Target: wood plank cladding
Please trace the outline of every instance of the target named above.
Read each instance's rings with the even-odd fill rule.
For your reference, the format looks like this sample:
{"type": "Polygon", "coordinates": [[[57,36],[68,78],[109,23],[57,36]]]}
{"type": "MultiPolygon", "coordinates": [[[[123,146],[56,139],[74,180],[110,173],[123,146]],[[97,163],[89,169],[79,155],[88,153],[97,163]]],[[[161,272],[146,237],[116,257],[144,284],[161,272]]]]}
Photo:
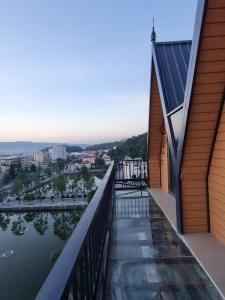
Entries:
{"type": "MultiPolygon", "coordinates": [[[[207,4],[206,13],[199,45],[199,55],[196,64],[196,73],[193,85],[190,111],[186,134],[183,160],[181,168],[181,187],[183,218],[183,227],[184,233],[193,232],[207,232],[208,228],[207,201],[208,190],[207,189],[207,174],[210,155],[222,98],[225,82],[225,0],[208,0],[207,4]]],[[[218,161],[225,167],[225,115],[224,122],[221,126],[218,136],[218,141],[213,159],[209,186],[213,210],[209,213],[212,217],[212,231],[219,239],[225,243],[225,234],[219,238],[222,229],[225,229],[225,218],[223,223],[222,219],[215,221],[218,214],[215,207],[219,207],[217,202],[222,200],[216,200],[225,190],[225,173],[218,168],[218,161]],[[223,189],[217,187],[223,185],[223,189]]],[[[223,194],[224,205],[225,210],[225,194],[223,194]]]]}
{"type": "Polygon", "coordinates": [[[161,140],[163,124],[163,116],[161,104],[159,91],[156,76],[155,71],[153,70],[151,82],[150,106],[149,128],[148,137],[149,142],[148,143],[148,164],[149,186],[152,188],[159,188],[161,185],[161,167],[160,169],[161,161],[160,155],[161,149],[161,140]]]}
{"type": "Polygon", "coordinates": [[[225,106],[224,106],[220,120],[219,129],[217,133],[211,164],[209,176],[209,205],[210,211],[211,231],[216,237],[220,241],[225,245],[225,130],[221,129],[225,123],[225,106]]]}
{"type": "Polygon", "coordinates": [[[166,128],[164,127],[162,134],[161,151],[161,185],[162,189],[166,192],[168,192],[168,167],[169,169],[168,162],[168,143],[167,139],[166,128]]]}

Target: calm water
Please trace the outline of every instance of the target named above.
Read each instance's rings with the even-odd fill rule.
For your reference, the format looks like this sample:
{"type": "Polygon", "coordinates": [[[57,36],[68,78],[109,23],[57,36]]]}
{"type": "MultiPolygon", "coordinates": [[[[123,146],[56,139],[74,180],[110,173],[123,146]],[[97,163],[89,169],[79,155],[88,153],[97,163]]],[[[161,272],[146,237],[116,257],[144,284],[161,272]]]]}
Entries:
{"type": "Polygon", "coordinates": [[[81,211],[72,211],[68,212],[64,211],[55,213],[40,212],[30,213],[1,213],[0,216],[0,299],[5,300],[27,300],[34,299],[37,293],[52,267],[58,255],[63,248],[71,234],[82,213],[81,211]],[[9,250],[14,250],[14,254],[7,258],[1,258],[2,253],[9,253],[9,250]]]}

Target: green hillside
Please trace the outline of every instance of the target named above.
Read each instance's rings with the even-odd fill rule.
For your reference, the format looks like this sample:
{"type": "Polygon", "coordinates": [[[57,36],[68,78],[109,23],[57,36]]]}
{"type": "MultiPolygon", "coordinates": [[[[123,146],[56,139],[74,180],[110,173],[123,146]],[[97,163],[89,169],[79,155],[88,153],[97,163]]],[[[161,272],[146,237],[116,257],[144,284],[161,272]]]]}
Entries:
{"type": "Polygon", "coordinates": [[[146,159],[147,147],[147,133],[145,133],[140,135],[129,138],[123,142],[119,143],[116,149],[117,150],[111,150],[110,149],[109,154],[112,158],[114,160],[124,159],[125,156],[129,156],[132,158],[141,158],[146,159]]]}
{"type": "Polygon", "coordinates": [[[112,158],[113,160],[117,160],[122,159],[126,156],[130,156],[131,158],[135,158],[139,157],[145,159],[146,159],[147,145],[147,133],[145,133],[140,135],[132,137],[122,141],[117,141],[110,143],[104,143],[90,146],[85,149],[86,150],[90,151],[109,150],[109,154],[112,158]],[[112,149],[115,148],[116,146],[116,149],[112,149]]]}

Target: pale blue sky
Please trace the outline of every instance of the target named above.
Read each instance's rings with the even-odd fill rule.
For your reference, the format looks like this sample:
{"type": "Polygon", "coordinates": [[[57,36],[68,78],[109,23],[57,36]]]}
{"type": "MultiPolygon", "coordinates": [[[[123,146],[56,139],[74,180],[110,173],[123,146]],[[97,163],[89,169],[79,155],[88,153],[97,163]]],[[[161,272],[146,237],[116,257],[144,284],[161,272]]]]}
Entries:
{"type": "Polygon", "coordinates": [[[192,39],[197,0],[71,0],[0,0],[0,97],[1,101],[0,120],[0,141],[30,140],[35,141],[47,141],[81,143],[90,143],[114,140],[124,138],[147,131],[148,105],[151,47],[150,37],[153,15],[155,19],[155,25],[158,41],[192,39]]]}

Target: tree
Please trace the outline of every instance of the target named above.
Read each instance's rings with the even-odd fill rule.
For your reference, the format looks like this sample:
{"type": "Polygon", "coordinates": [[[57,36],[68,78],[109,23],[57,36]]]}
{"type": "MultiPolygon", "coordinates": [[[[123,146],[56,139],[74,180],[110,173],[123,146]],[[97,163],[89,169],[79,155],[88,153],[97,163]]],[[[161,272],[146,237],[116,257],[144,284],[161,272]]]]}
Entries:
{"type": "Polygon", "coordinates": [[[54,190],[60,192],[61,194],[62,199],[63,197],[63,193],[66,189],[67,178],[66,177],[64,174],[61,174],[54,178],[52,182],[52,186],[54,190]]]}
{"type": "Polygon", "coordinates": [[[94,189],[95,185],[95,180],[94,176],[91,175],[88,179],[85,180],[85,188],[87,192],[88,193],[89,193],[94,189]]]}
{"type": "Polygon", "coordinates": [[[80,171],[79,176],[79,182],[78,184],[82,192],[84,197],[86,196],[86,193],[90,193],[93,189],[95,185],[95,181],[94,177],[91,173],[87,168],[88,167],[83,166],[80,171]]]}
{"type": "Polygon", "coordinates": [[[38,198],[41,199],[40,185],[41,185],[40,173],[38,169],[35,174],[34,182],[34,186],[35,190],[34,190],[37,200],[38,198]]]}
{"type": "Polygon", "coordinates": [[[18,215],[17,221],[13,221],[12,224],[12,226],[11,231],[12,231],[14,235],[22,235],[24,234],[27,227],[26,226],[24,219],[23,220],[22,215],[20,212],[18,215]]]}
{"type": "Polygon", "coordinates": [[[61,240],[67,240],[70,236],[74,228],[74,224],[71,222],[71,218],[70,213],[66,212],[60,212],[62,213],[57,213],[53,215],[54,221],[55,219],[54,226],[54,234],[58,236],[61,240]]]}
{"type": "Polygon", "coordinates": [[[2,231],[6,231],[8,227],[8,226],[10,223],[10,219],[7,215],[3,213],[3,215],[1,212],[0,217],[0,229],[1,227],[2,231]]]}
{"type": "Polygon", "coordinates": [[[14,164],[10,164],[9,169],[9,173],[8,171],[9,177],[10,179],[14,179],[16,174],[15,173],[15,168],[14,164]]]}
{"type": "Polygon", "coordinates": [[[57,169],[58,173],[64,169],[65,164],[65,160],[64,160],[60,158],[59,157],[56,161],[57,169]]]}
{"type": "Polygon", "coordinates": [[[40,215],[39,213],[34,220],[33,225],[34,223],[34,227],[36,230],[40,235],[44,235],[45,232],[48,228],[48,215],[47,213],[43,214],[41,211],[40,215]]]}
{"type": "Polygon", "coordinates": [[[35,164],[31,164],[30,169],[31,172],[34,173],[36,172],[37,168],[35,164]]]}
{"type": "Polygon", "coordinates": [[[95,165],[99,167],[104,167],[105,165],[105,161],[101,158],[96,158],[95,161],[95,165]]]}
{"type": "Polygon", "coordinates": [[[70,184],[69,186],[74,196],[76,193],[76,192],[78,185],[78,181],[79,179],[77,175],[76,174],[72,174],[71,176],[70,174],[69,181],[70,179],[70,184]]]}
{"type": "Polygon", "coordinates": [[[35,195],[32,193],[28,193],[24,195],[23,200],[28,201],[32,201],[36,199],[35,195]]]}
{"type": "Polygon", "coordinates": [[[23,189],[23,185],[21,180],[20,177],[17,176],[11,189],[12,192],[18,195],[23,189]]]}

